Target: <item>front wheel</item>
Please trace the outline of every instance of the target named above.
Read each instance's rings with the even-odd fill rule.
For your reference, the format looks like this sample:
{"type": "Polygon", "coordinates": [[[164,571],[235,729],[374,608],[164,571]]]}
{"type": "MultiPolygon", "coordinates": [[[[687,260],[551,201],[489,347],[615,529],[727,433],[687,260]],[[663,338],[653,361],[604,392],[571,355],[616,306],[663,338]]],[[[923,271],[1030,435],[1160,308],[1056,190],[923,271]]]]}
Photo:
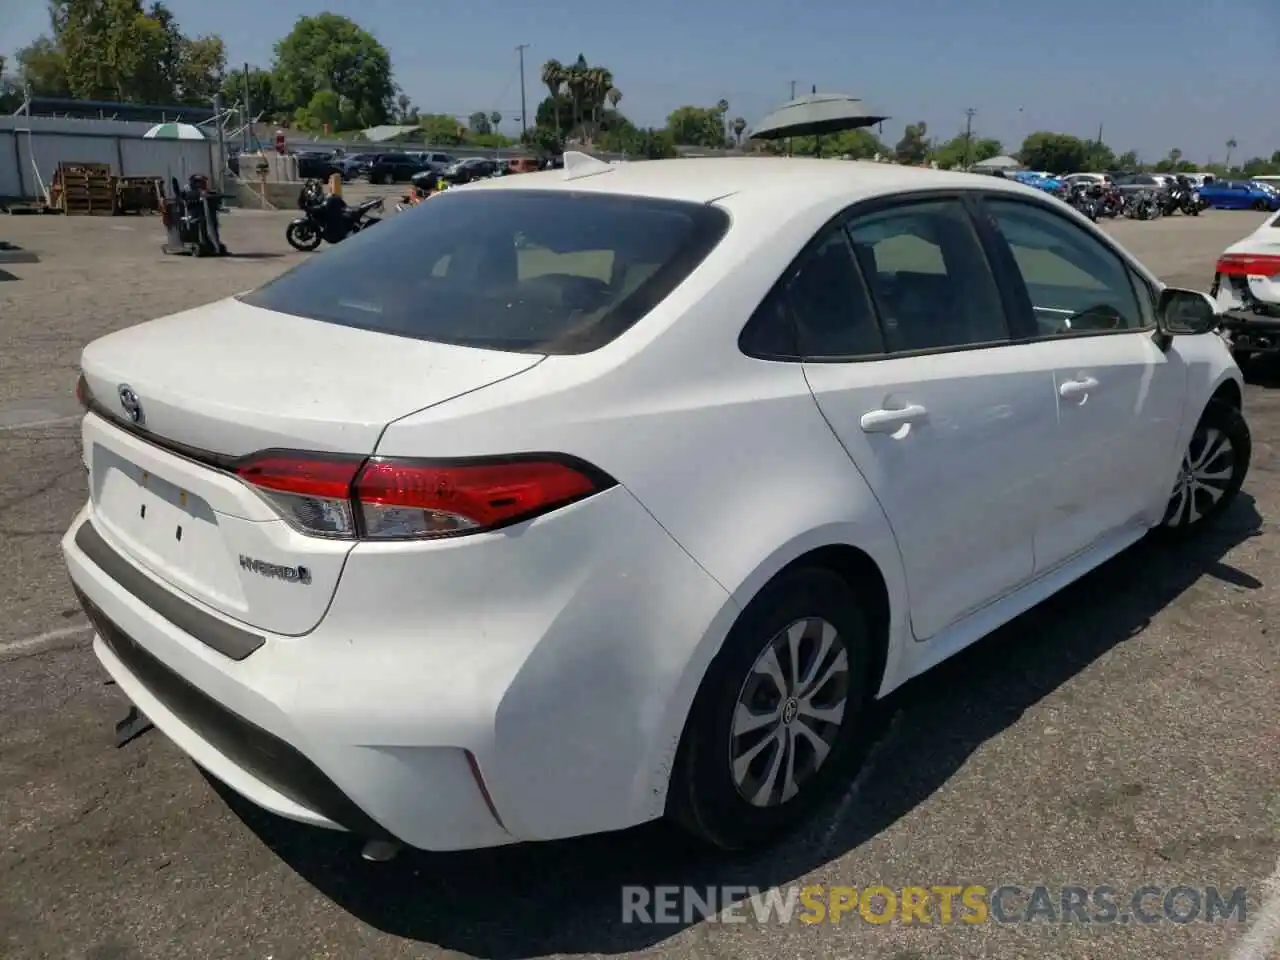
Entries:
{"type": "Polygon", "coordinates": [[[309,220],[304,220],[291,223],[287,229],[286,238],[289,244],[297,250],[303,252],[311,252],[318,248],[322,239],[320,234],[309,220]]]}
{"type": "Polygon", "coordinates": [[[872,635],[868,619],[855,591],[840,577],[825,569],[807,568],[786,573],[766,587],[744,610],[703,679],[681,739],[667,801],[667,815],[706,843],[726,851],[760,845],[803,820],[838,787],[848,783],[856,771],[864,732],[872,635]]]}
{"type": "Polygon", "coordinates": [[[1269,204],[1264,200],[1260,199],[1254,202],[1253,207],[1254,211],[1264,212],[1269,209],[1269,204]]]}
{"type": "Polygon", "coordinates": [[[1212,399],[1201,418],[1182,459],[1162,524],[1165,533],[1181,535],[1197,531],[1209,525],[1225,511],[1238,494],[1248,471],[1251,455],[1251,436],[1247,423],[1239,410],[1222,401],[1212,399]]]}

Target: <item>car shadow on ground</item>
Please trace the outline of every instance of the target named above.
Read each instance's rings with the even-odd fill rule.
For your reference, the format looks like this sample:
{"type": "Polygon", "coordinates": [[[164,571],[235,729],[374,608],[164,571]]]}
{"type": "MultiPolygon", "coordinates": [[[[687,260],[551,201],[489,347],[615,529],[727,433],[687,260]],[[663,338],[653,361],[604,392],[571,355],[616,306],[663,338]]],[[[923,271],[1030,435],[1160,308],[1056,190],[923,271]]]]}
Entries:
{"type": "Polygon", "coordinates": [[[886,700],[877,708],[881,761],[849,796],[832,805],[803,830],[763,853],[732,856],[710,854],[661,823],[585,839],[454,854],[404,853],[391,863],[371,864],[358,859],[358,839],[301,826],[266,813],[209,778],[231,808],[271,850],[321,892],[361,920],[384,932],[475,956],[503,960],[563,953],[612,954],[646,949],[695,923],[663,924],[623,923],[623,886],[770,887],[787,884],[827,864],[891,826],[942,787],[983,743],[1005,731],[1026,711],[1113,648],[1129,640],[1203,575],[1250,591],[1263,584],[1222,561],[1229,550],[1260,532],[1263,522],[1251,497],[1244,493],[1218,526],[1194,541],[1176,544],[1146,540],[886,700]]]}

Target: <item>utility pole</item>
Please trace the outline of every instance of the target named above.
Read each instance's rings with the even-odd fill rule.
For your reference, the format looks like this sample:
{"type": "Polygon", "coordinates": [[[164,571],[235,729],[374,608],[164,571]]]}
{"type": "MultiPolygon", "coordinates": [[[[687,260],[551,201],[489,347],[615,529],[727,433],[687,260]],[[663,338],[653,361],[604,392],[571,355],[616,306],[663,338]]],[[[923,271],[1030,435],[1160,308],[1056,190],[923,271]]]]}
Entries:
{"type": "Polygon", "coordinates": [[[247,61],[244,65],[244,94],[245,124],[242,131],[242,147],[246,153],[249,150],[253,133],[251,127],[253,114],[251,109],[250,94],[250,69],[247,61]]]}
{"type": "Polygon", "coordinates": [[[520,83],[521,97],[521,125],[522,135],[528,130],[527,117],[526,91],[525,80],[524,52],[530,45],[526,43],[518,45],[516,48],[519,58],[520,83]]]}
{"type": "Polygon", "coordinates": [[[965,142],[964,155],[964,169],[968,170],[970,163],[971,150],[972,122],[973,118],[976,114],[975,108],[969,108],[965,110],[966,116],[965,142]]]}

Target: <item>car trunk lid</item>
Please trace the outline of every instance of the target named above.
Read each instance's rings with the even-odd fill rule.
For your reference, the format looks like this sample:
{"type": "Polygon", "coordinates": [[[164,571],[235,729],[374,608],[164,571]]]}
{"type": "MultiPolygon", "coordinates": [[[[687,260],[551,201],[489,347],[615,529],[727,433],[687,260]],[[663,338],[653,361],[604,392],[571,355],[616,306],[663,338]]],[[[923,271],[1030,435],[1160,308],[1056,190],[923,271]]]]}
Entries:
{"type": "Polygon", "coordinates": [[[304,634],[318,623],[335,591],[351,542],[304,535],[286,523],[261,495],[234,475],[235,460],[264,450],[281,449],[368,456],[388,422],[531,369],[543,356],[461,347],[371,332],[281,314],[229,300],[124,330],[91,343],[82,354],[82,372],[96,412],[84,420],[84,459],[89,468],[93,520],[111,546],[155,578],[227,616],[267,631],[290,635],[304,634]]]}

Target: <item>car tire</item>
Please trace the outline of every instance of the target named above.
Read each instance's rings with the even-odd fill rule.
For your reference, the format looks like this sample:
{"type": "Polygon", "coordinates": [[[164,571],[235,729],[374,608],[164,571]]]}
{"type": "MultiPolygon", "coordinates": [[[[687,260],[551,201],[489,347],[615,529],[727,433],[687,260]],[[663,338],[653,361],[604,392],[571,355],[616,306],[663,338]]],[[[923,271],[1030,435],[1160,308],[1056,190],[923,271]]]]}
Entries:
{"type": "Polygon", "coordinates": [[[1255,211],[1264,212],[1269,209],[1269,205],[1265,200],[1259,199],[1253,204],[1253,208],[1255,211]]]}
{"type": "Polygon", "coordinates": [[[1240,410],[1220,400],[1211,400],[1198,423],[1182,460],[1159,531],[1166,536],[1179,537],[1195,533],[1213,524],[1229,507],[1238,495],[1248,471],[1251,457],[1251,432],[1240,410]]]}
{"type": "Polygon", "coordinates": [[[865,721],[871,692],[868,680],[873,639],[867,617],[855,591],[839,576],[823,568],[804,568],[785,573],[765,587],[740,615],[704,678],[688,718],[678,751],[667,800],[667,816],[703,842],[725,851],[763,845],[782,832],[803,822],[838,786],[850,782],[865,752],[865,721]]]}

